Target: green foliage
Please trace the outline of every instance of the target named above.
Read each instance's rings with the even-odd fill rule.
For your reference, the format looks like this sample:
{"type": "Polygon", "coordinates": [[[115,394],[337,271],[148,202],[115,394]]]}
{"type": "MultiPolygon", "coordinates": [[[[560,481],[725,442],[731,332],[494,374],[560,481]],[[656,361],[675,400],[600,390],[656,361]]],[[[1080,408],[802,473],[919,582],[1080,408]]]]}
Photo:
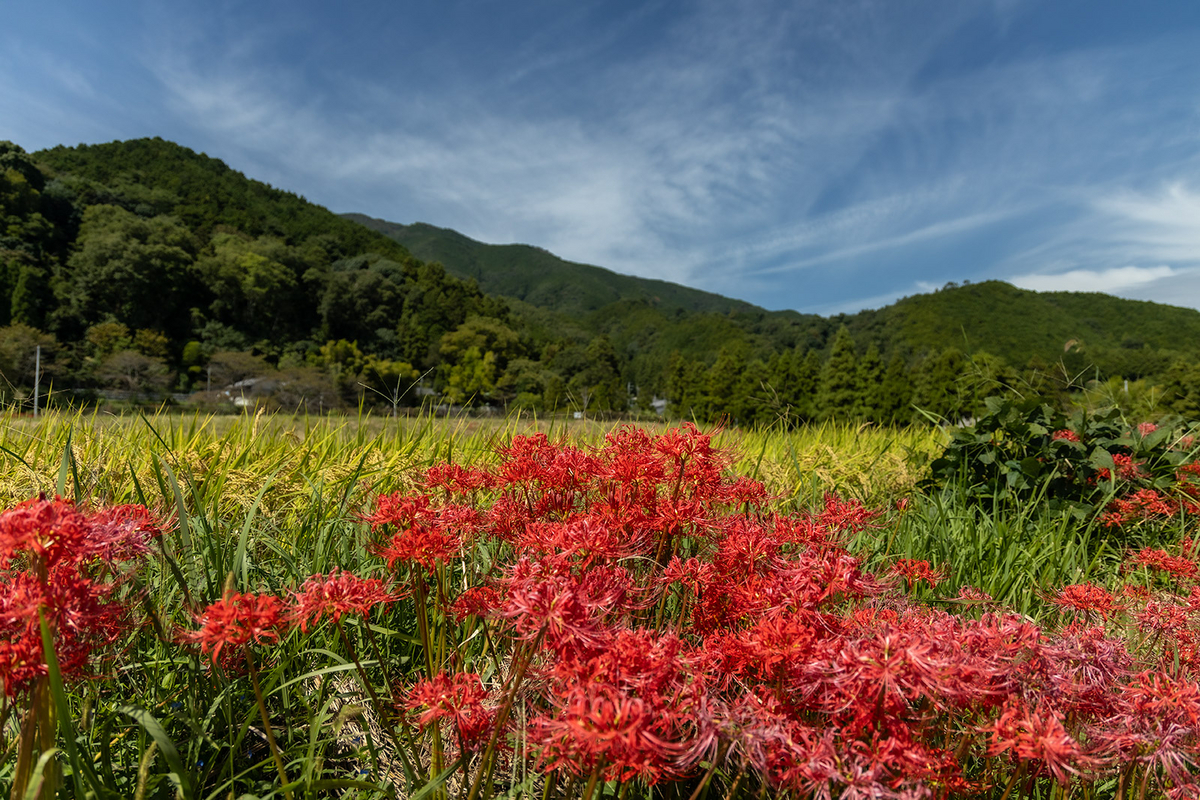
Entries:
{"type": "Polygon", "coordinates": [[[932,489],[948,488],[979,504],[1008,506],[1043,501],[1050,510],[1067,510],[1079,517],[1089,517],[1102,508],[1122,482],[1162,491],[1170,490],[1176,479],[1175,468],[1190,458],[1179,419],[1167,419],[1144,430],[1129,427],[1115,408],[1096,414],[1081,410],[1068,415],[1054,406],[1035,400],[1020,401],[1010,397],[988,397],[983,412],[973,424],[954,431],[942,455],[932,462],[926,486],[932,489]]]}
{"type": "Polygon", "coordinates": [[[818,404],[818,414],[823,420],[838,416],[851,416],[855,413],[859,403],[862,390],[855,346],[847,328],[843,326],[838,331],[834,338],[829,357],[822,368],[818,404]]]}
{"type": "Polygon", "coordinates": [[[18,323],[0,329],[0,393],[11,400],[14,391],[27,389],[33,386],[37,346],[41,345],[41,367],[45,376],[55,374],[54,360],[57,349],[57,343],[54,337],[23,324],[18,323]]]}
{"type": "Polygon", "coordinates": [[[455,231],[420,223],[402,225],[357,214],[344,214],[344,218],[354,221],[394,239],[420,259],[444,264],[451,273],[461,278],[475,280],[484,292],[518,299],[536,306],[550,308],[567,315],[578,316],[597,311],[621,300],[643,301],[666,311],[713,312],[723,314],[733,310],[754,311],[751,304],[659,280],[635,278],[597,267],[565,261],[541,248],[525,245],[494,245],[477,242],[455,231]]]}
{"type": "Polygon", "coordinates": [[[65,303],[61,313],[61,325],[70,328],[72,324],[85,328],[112,317],[132,328],[150,328],[183,334],[188,318],[186,311],[197,290],[192,267],[197,247],[194,236],[174,218],[161,216],[145,219],[116,206],[96,205],[86,209],[75,252],[68,263],[69,277],[62,289],[65,303]]]}
{"type": "Polygon", "coordinates": [[[496,370],[496,355],[490,351],[483,352],[476,346],[470,346],[460,356],[457,363],[450,367],[444,394],[449,402],[457,404],[465,403],[477,398],[484,399],[491,395],[495,388],[496,370]]]}

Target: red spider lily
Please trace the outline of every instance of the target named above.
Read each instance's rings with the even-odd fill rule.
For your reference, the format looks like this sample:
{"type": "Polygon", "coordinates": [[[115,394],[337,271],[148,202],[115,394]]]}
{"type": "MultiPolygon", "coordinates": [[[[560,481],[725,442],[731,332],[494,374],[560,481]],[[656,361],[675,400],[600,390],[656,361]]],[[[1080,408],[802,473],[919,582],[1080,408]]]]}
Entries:
{"type": "Polygon", "coordinates": [[[299,625],[302,632],[307,633],[309,625],[314,625],[327,616],[336,624],[343,615],[367,617],[374,606],[393,603],[400,596],[380,579],[358,577],[351,573],[335,570],[327,575],[315,575],[306,580],[299,592],[294,592],[294,606],[289,612],[291,621],[299,625]]]}
{"type": "Polygon", "coordinates": [[[1162,550],[1144,548],[1133,555],[1129,562],[1130,565],[1143,566],[1162,571],[1179,578],[1196,578],[1198,570],[1197,562],[1180,556],[1173,556],[1162,550]]]}
{"type": "Polygon", "coordinates": [[[1091,764],[1076,740],[1069,735],[1056,715],[1043,708],[1030,708],[1020,701],[1006,703],[997,721],[980,729],[991,735],[988,753],[993,756],[1009,752],[1015,760],[1044,767],[1059,783],[1066,785],[1072,776],[1079,776],[1081,767],[1091,764]]]}
{"type": "Polygon", "coordinates": [[[600,646],[606,640],[605,617],[635,607],[631,591],[634,587],[627,571],[619,567],[594,567],[581,576],[572,573],[569,565],[560,559],[547,558],[535,562],[524,558],[511,568],[505,579],[505,600],[496,615],[507,620],[519,638],[530,640],[543,636],[547,646],[560,653],[579,647],[588,652],[600,646]]]}
{"type": "MultiPolygon", "coordinates": [[[[1131,455],[1119,453],[1114,453],[1112,459],[1118,476],[1122,481],[1134,482],[1145,477],[1143,466],[1140,462],[1134,462],[1131,455]]],[[[1106,467],[1097,469],[1097,477],[1101,479],[1110,479],[1112,472],[1106,467]]]]}
{"type": "Polygon", "coordinates": [[[389,569],[394,569],[398,562],[413,565],[419,565],[428,572],[433,572],[439,563],[446,563],[460,556],[461,540],[457,535],[443,531],[413,529],[396,535],[387,542],[376,549],[376,554],[386,560],[389,569]]]}
{"type": "Polygon", "coordinates": [[[0,514],[0,678],[5,694],[12,699],[27,691],[47,673],[42,646],[39,610],[55,636],[55,648],[63,677],[72,679],[86,676],[95,655],[102,654],[128,627],[127,612],[115,593],[129,573],[129,565],[145,555],[147,539],[159,533],[158,523],[143,506],[124,506],[87,513],[65,499],[33,499],[0,514]],[[98,561],[108,567],[100,572],[91,568],[98,561]]]}
{"type": "Polygon", "coordinates": [[[990,605],[995,603],[994,598],[990,595],[977,587],[966,585],[960,587],[956,600],[966,605],[990,605]]]}
{"type": "Polygon", "coordinates": [[[595,454],[595,474],[601,485],[625,488],[624,496],[634,500],[646,501],[646,492],[653,493],[667,474],[667,462],[654,446],[655,439],[646,431],[629,425],[606,435],[606,446],[595,454]]]}
{"type": "Polygon", "coordinates": [[[857,533],[874,525],[879,512],[866,508],[859,500],[843,500],[831,494],[826,496],[824,509],[818,517],[819,524],[827,528],[848,533],[857,533]]]}
{"type": "Polygon", "coordinates": [[[1179,501],[1164,496],[1152,489],[1141,489],[1125,497],[1116,498],[1109,504],[1101,521],[1104,526],[1112,527],[1152,519],[1170,518],[1179,511],[1179,501]]]}
{"type": "Polygon", "coordinates": [[[1146,436],[1158,430],[1158,426],[1156,424],[1149,422],[1143,422],[1137,425],[1138,434],[1142,436],[1146,436]]]}
{"type": "Polygon", "coordinates": [[[1127,684],[1117,697],[1118,707],[1112,715],[1089,728],[1088,734],[1098,755],[1123,763],[1144,764],[1149,772],[1160,768],[1175,786],[1189,786],[1195,783],[1194,765],[1200,758],[1200,686],[1195,681],[1170,677],[1160,672],[1144,671],[1127,684]]]}
{"type": "Polygon", "coordinates": [[[701,586],[706,584],[712,580],[715,568],[712,564],[703,562],[696,558],[689,558],[682,562],[676,555],[670,561],[659,578],[660,583],[665,586],[675,583],[679,583],[694,593],[699,592],[701,586]]]}
{"type": "Polygon", "coordinates": [[[889,569],[890,573],[904,579],[910,588],[919,581],[925,581],[931,588],[935,587],[945,579],[945,574],[942,568],[933,568],[927,560],[899,559],[889,569]]]}
{"type": "Polygon", "coordinates": [[[409,710],[425,709],[418,717],[417,722],[422,730],[441,719],[451,719],[462,745],[467,750],[476,750],[485,743],[492,732],[496,714],[495,708],[488,705],[490,694],[483,686],[479,675],[472,673],[456,673],[451,675],[441,671],[431,679],[418,682],[409,692],[404,705],[409,710]]]}
{"type": "Polygon", "coordinates": [[[671,764],[683,748],[666,739],[673,720],[639,698],[624,696],[609,689],[599,688],[588,696],[571,696],[557,715],[534,718],[529,727],[530,740],[539,748],[541,761],[549,769],[567,768],[576,774],[588,774],[599,762],[608,765],[606,777],[622,781],[639,775],[650,785],[672,775],[671,764]]]}
{"type": "MultiPolygon", "coordinates": [[[[727,477],[728,456],[691,427],[658,435],[623,427],[596,449],[566,447],[543,436],[517,437],[500,451],[499,465],[469,473],[450,466],[427,473],[428,495],[382,497],[370,519],[390,537],[380,549],[392,566],[402,562],[431,568],[489,540],[486,578],[471,586],[472,568],[460,573],[469,582],[450,609],[459,620],[486,627],[500,654],[516,640],[522,666],[511,696],[543,767],[647,783],[697,776],[703,760],[733,774],[744,766],[762,786],[821,798],[912,798],[984,792],[995,775],[985,756],[1008,754],[1038,777],[1097,780],[1131,763],[1154,766],[1173,787],[1185,784],[1179,765],[1200,761],[1190,723],[1181,720],[1153,729],[1154,691],[1145,689],[1137,711],[1125,695],[1139,669],[1188,681],[1200,664],[1200,586],[1187,598],[1130,586],[1117,593],[1089,584],[1062,587],[1045,596],[1046,602],[1078,613],[1051,617],[1051,628],[1000,610],[985,593],[964,586],[953,605],[986,606],[978,621],[921,606],[866,569],[846,543],[877,520],[873,510],[830,496],[815,514],[783,515],[760,511],[761,486],[727,477]],[[1122,734],[1111,721],[1136,713],[1146,718],[1122,734]],[[1127,619],[1146,631],[1141,638],[1115,628],[1127,619]]],[[[440,675],[409,692],[408,708],[421,711],[422,726],[452,719],[468,750],[489,739],[496,722],[478,679],[440,675]]],[[[1108,510],[1113,519],[1133,521],[1164,510],[1189,509],[1186,489],[1183,504],[1156,493],[1131,494],[1108,510]]],[[[1143,550],[1128,562],[1195,576],[1192,555],[1143,550]]],[[[895,576],[937,584],[944,573],[926,562],[904,559],[889,570],[895,576]]],[[[1121,455],[1114,461],[1123,480],[1140,478],[1132,457],[1121,455]]],[[[1184,689],[1176,687],[1160,692],[1189,704],[1184,689]]]]}
{"type": "Polygon", "coordinates": [[[500,592],[494,587],[484,585],[470,587],[462,592],[455,600],[450,609],[457,622],[461,622],[470,617],[486,618],[492,616],[504,601],[500,592]]]}
{"type": "Polygon", "coordinates": [[[1055,595],[1049,599],[1051,603],[1067,608],[1088,613],[1097,613],[1106,620],[1112,612],[1121,608],[1119,601],[1104,588],[1093,584],[1078,584],[1064,587],[1055,595]]]}
{"type": "Polygon", "coordinates": [[[149,541],[162,535],[163,521],[142,505],[128,504],[99,509],[91,517],[91,530],[88,542],[99,558],[107,563],[132,560],[145,556],[149,551],[149,541]]]}
{"type": "Polygon", "coordinates": [[[425,518],[429,513],[432,503],[428,496],[397,493],[377,496],[375,503],[375,509],[372,513],[364,515],[363,519],[371,524],[376,529],[389,525],[401,527],[408,527],[425,518]]]}
{"type": "Polygon", "coordinates": [[[424,479],[424,485],[429,491],[440,489],[450,494],[469,494],[484,489],[491,488],[494,482],[490,473],[483,469],[464,467],[458,464],[446,463],[431,466],[426,472],[424,479]]]}
{"type": "Polygon", "coordinates": [[[72,565],[60,563],[52,566],[43,577],[26,570],[0,576],[0,681],[7,696],[13,698],[29,690],[39,678],[47,674],[38,615],[39,609],[56,635],[55,649],[61,672],[67,680],[85,677],[91,657],[116,641],[128,626],[126,611],[122,604],[112,599],[112,585],[97,582],[82,574],[72,565]]]}
{"type": "Polygon", "coordinates": [[[712,435],[700,433],[693,423],[685,423],[681,426],[667,431],[654,439],[653,446],[655,450],[670,459],[677,461],[685,461],[694,460],[707,465],[715,465],[721,468],[728,463],[728,457],[724,454],[712,447],[712,435]]]}
{"type": "Polygon", "coordinates": [[[533,522],[525,526],[515,544],[519,548],[545,554],[554,553],[566,556],[579,556],[583,567],[598,562],[602,563],[615,562],[641,553],[645,550],[648,538],[645,531],[631,535],[622,530],[585,517],[562,522],[533,522]]]}
{"type": "Polygon", "coordinates": [[[26,501],[14,508],[0,514],[0,570],[8,567],[14,555],[21,552],[30,554],[42,560],[47,567],[51,567],[63,560],[79,560],[88,556],[90,527],[88,519],[72,502],[57,497],[53,500],[35,499],[26,501]]]}
{"type": "Polygon", "coordinates": [[[1052,435],[1052,440],[1063,440],[1071,442],[1081,442],[1081,438],[1077,432],[1067,429],[1056,430],[1052,435]]]}
{"type": "Polygon", "coordinates": [[[682,643],[675,635],[625,629],[616,632],[607,648],[585,657],[570,655],[560,660],[550,673],[552,682],[548,690],[553,710],[536,718],[530,727],[531,740],[539,748],[541,760],[552,769],[565,767],[578,774],[587,774],[599,764],[606,765],[608,778],[624,780],[638,775],[651,784],[678,774],[676,765],[697,725],[691,713],[699,701],[699,683],[688,680],[689,666],[682,643]]]}
{"type": "Polygon", "coordinates": [[[1054,638],[1043,643],[1038,652],[1036,670],[1024,677],[1024,696],[1049,704],[1064,715],[1104,718],[1113,712],[1113,687],[1123,684],[1131,674],[1134,660],[1121,639],[1108,637],[1102,627],[1073,623],[1060,630],[1054,638]]]}
{"type": "Polygon", "coordinates": [[[283,602],[275,596],[248,594],[233,594],[209,606],[195,617],[199,630],[184,633],[183,638],[200,644],[202,652],[210,652],[214,663],[220,658],[221,652],[225,647],[240,647],[247,644],[268,644],[278,641],[280,634],[289,628],[289,616],[283,602]]]}
{"type": "Polygon", "coordinates": [[[376,530],[389,527],[400,528],[387,541],[374,547],[376,554],[387,560],[389,569],[394,569],[397,562],[420,566],[431,573],[439,562],[445,563],[459,557],[464,536],[474,535],[483,520],[480,513],[472,506],[450,503],[435,506],[427,495],[389,494],[376,498],[375,511],[362,517],[376,530]]]}
{"type": "Polygon", "coordinates": [[[739,507],[744,505],[757,508],[765,504],[768,498],[765,486],[760,482],[743,477],[738,479],[732,484],[723,488],[721,495],[724,502],[735,507],[739,507]]]}

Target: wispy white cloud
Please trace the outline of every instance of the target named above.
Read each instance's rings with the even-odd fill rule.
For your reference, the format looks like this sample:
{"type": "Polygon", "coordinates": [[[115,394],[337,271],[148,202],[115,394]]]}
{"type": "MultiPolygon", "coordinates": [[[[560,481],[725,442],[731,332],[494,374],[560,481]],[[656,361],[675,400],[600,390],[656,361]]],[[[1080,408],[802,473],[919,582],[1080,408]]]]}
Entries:
{"type": "Polygon", "coordinates": [[[999,273],[1018,286],[1038,290],[1098,291],[1200,308],[1200,194],[1181,181],[1168,181],[1155,189],[1139,191],[1102,187],[1094,197],[1081,198],[1072,219],[1058,226],[1041,241],[1008,257],[999,273]]]}
{"type": "Polygon", "coordinates": [[[1115,293],[1153,283],[1179,274],[1177,270],[1169,266],[1162,265],[1150,267],[1127,266],[1098,270],[1077,269],[1053,274],[1032,274],[1013,276],[1009,281],[1018,287],[1039,291],[1079,291],[1115,293]]]}
{"type": "MultiPolygon", "coordinates": [[[[778,307],[828,308],[910,293],[917,281],[1014,276],[1031,280],[1083,280],[1130,291],[1181,279],[1200,251],[1197,229],[1200,166],[1190,134],[1200,120],[1200,92],[1188,97],[1195,41],[1184,35],[1122,46],[1057,51],[1015,47],[962,69],[928,69],[970,22],[1007,30],[1039,4],[995,0],[994,7],[929,0],[916,16],[887,2],[731,4],[715,1],[639,11],[586,38],[589,10],[582,6],[515,43],[497,73],[465,84],[456,73],[416,86],[381,59],[371,72],[339,74],[335,90],[307,79],[329,65],[269,56],[283,38],[303,43],[304,26],[294,25],[284,34],[268,19],[231,28],[198,11],[188,25],[164,11],[143,39],[162,44],[143,59],[164,101],[186,142],[223,158],[238,169],[341,210],[453,227],[484,241],[529,241],[569,258],[636,274],[691,283],[778,307]],[[918,275],[934,251],[955,253],[958,273],[918,275]],[[847,301],[867,281],[873,296],[847,301]]],[[[403,59],[420,61],[419,43],[403,59]]]]}
{"type": "Polygon", "coordinates": [[[1103,237],[1109,243],[1140,254],[1144,259],[1158,259],[1179,263],[1200,263],[1200,193],[1181,182],[1174,182],[1153,193],[1123,192],[1099,199],[1096,203],[1097,211],[1111,220],[1103,237]]]}

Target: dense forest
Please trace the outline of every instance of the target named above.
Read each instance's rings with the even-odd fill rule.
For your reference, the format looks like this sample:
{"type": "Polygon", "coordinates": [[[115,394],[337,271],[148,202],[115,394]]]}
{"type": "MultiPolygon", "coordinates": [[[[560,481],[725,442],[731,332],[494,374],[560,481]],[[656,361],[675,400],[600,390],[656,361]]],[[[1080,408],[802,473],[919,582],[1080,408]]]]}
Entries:
{"type": "Polygon", "coordinates": [[[13,143],[0,142],[0,393],[7,404],[29,398],[39,344],[43,385],[52,384],[51,403],[87,403],[101,397],[156,403],[169,397],[210,407],[232,402],[316,411],[364,405],[396,409],[429,403],[596,413],[643,413],[747,424],[842,417],[885,423],[970,415],[991,392],[1008,391],[1065,399],[1085,392],[1192,413],[1200,412],[1200,312],[1094,294],[1032,293],[997,282],[951,286],[877,310],[830,318],[764,309],[707,293],[561,261],[538,247],[482,245],[452,231],[425,225],[401,226],[351,214],[342,218],[291,193],[249,179],[220,162],[159,138],[27,153],[13,143]]]}

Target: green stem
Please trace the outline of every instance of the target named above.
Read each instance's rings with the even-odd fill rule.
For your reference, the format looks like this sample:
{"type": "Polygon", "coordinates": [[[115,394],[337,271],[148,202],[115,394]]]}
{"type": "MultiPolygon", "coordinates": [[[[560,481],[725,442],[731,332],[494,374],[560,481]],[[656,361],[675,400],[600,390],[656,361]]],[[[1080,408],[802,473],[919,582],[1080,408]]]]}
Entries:
{"type": "MultiPolygon", "coordinates": [[[[424,654],[427,679],[432,680],[435,674],[434,659],[427,615],[428,611],[427,597],[424,577],[415,566],[412,570],[418,632],[424,654]]],[[[442,772],[443,752],[439,726],[432,726],[432,755],[430,769],[430,781],[442,772]]],[[[443,793],[439,790],[436,796],[441,797],[443,793]]]]}
{"type": "Polygon", "coordinates": [[[605,765],[605,760],[600,758],[592,771],[584,793],[583,800],[592,800],[595,789],[605,765]]]}
{"type": "Polygon", "coordinates": [[[384,706],[358,657],[355,649],[346,635],[340,619],[340,617],[335,623],[343,644],[350,655],[360,676],[364,687],[370,696],[374,704],[378,720],[396,747],[397,753],[403,762],[407,774],[412,774],[412,767],[408,760],[406,753],[386,712],[384,706]]]}
{"type": "Polygon", "coordinates": [[[1025,765],[1023,762],[1013,774],[1008,783],[1000,799],[1001,800],[1008,800],[1008,798],[1016,784],[1019,781],[1025,770],[1025,765]]]}
{"type": "Polygon", "coordinates": [[[498,713],[493,727],[493,731],[480,763],[467,800],[476,800],[483,783],[491,778],[497,744],[512,708],[518,690],[528,667],[531,662],[544,633],[544,628],[517,661],[517,669],[511,677],[505,700],[498,713]]]}
{"type": "MultiPolygon", "coordinates": [[[[290,782],[287,776],[283,760],[276,742],[265,704],[253,658],[248,648],[246,654],[246,659],[261,718],[263,723],[265,732],[282,786],[287,786],[290,782]]],[[[285,789],[284,793],[287,800],[292,800],[292,795],[290,791],[285,789]]]]}

